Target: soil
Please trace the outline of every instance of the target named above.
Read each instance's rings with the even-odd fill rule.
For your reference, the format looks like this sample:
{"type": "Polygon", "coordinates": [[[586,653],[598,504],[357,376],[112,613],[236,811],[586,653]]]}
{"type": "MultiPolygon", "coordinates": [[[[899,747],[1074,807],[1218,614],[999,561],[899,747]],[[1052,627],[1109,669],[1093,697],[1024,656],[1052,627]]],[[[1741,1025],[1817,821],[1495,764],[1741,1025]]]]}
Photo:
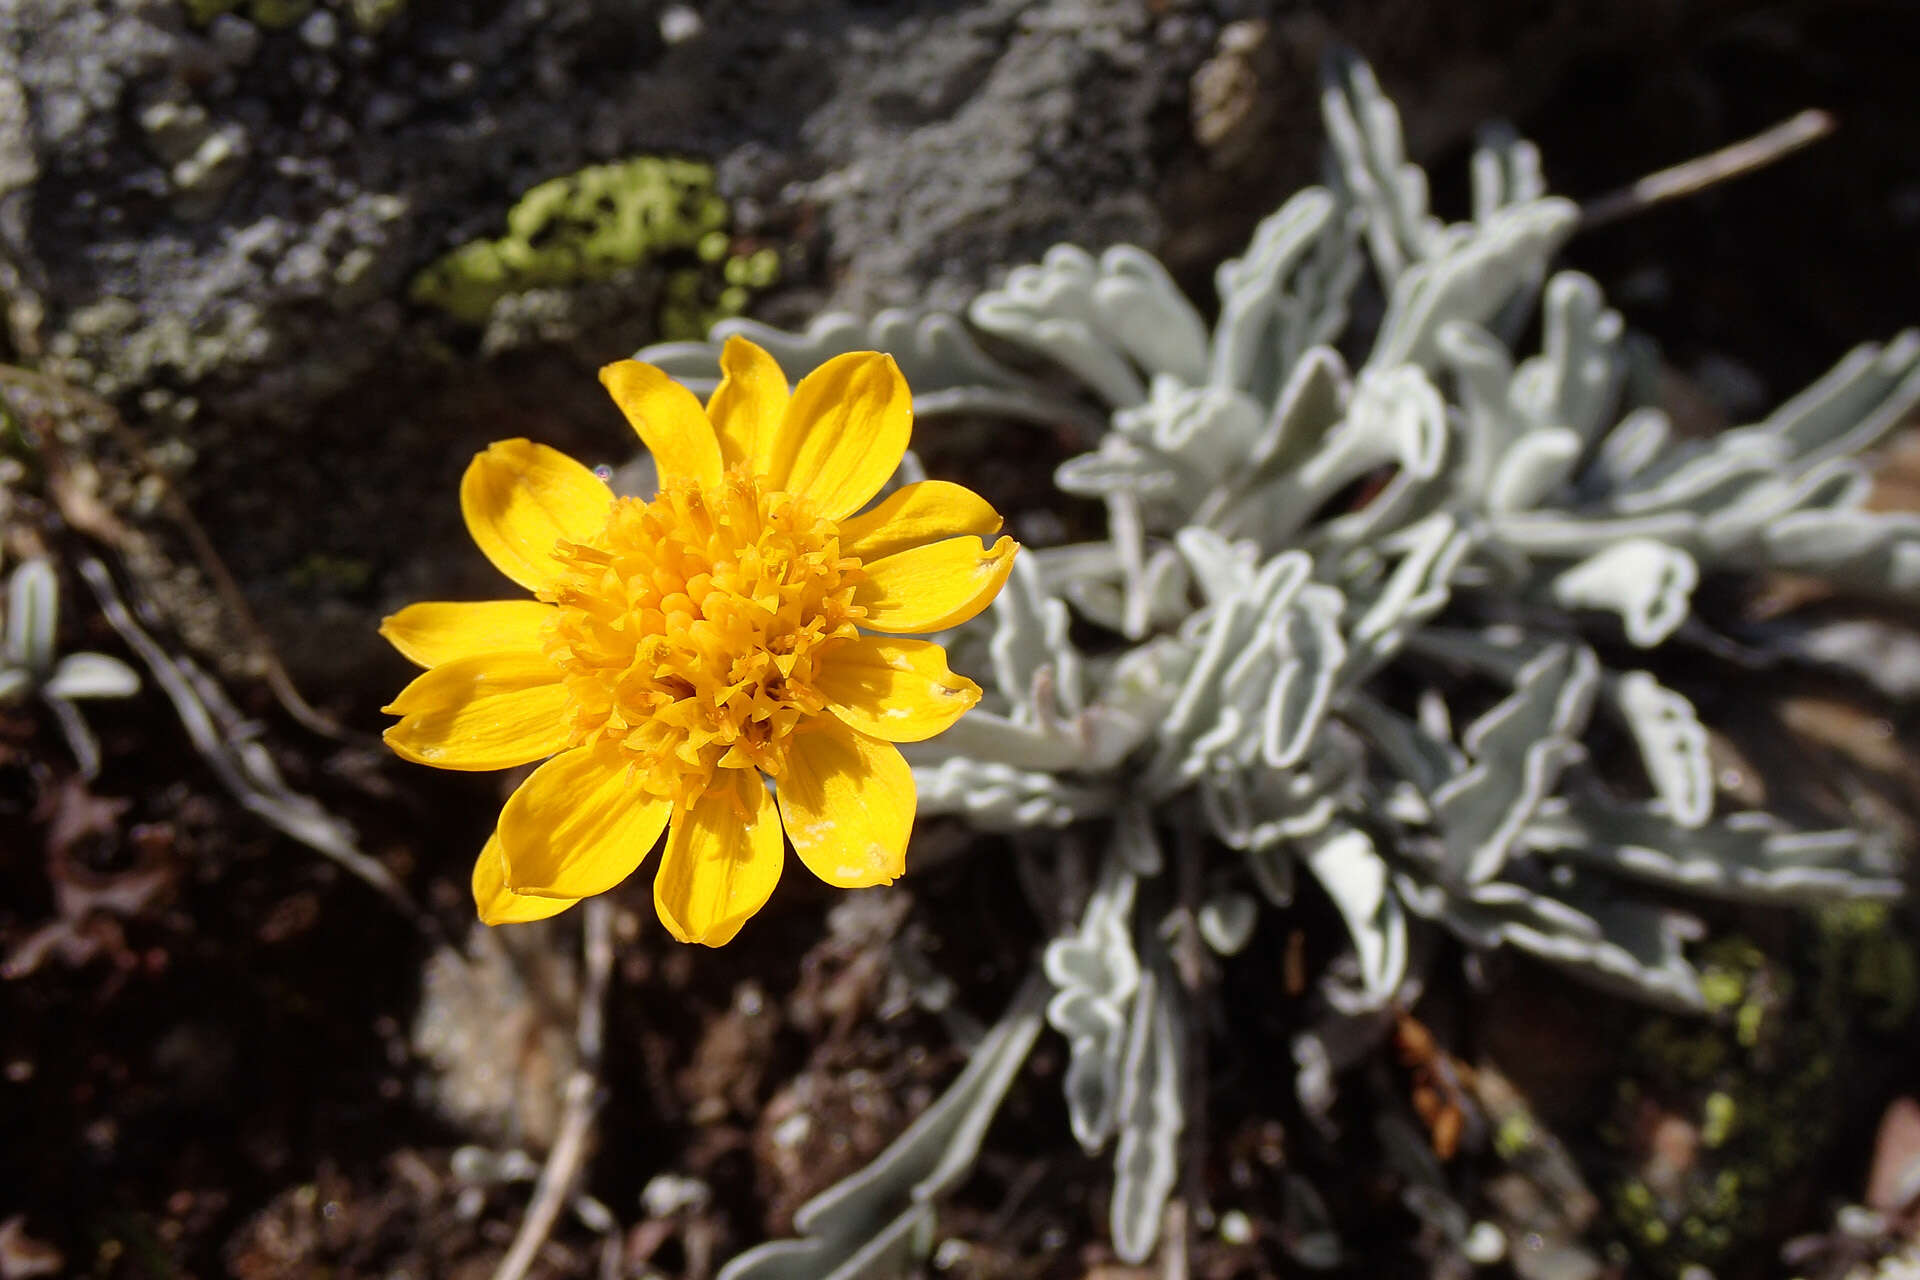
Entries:
{"type": "MultiPolygon", "coordinates": [[[[578,926],[567,916],[511,944],[471,938],[466,872],[504,792],[499,778],[442,778],[388,759],[370,738],[379,690],[350,690],[328,704],[352,726],[332,740],[295,724],[264,686],[230,688],[289,782],[353,824],[367,852],[419,901],[411,912],[241,807],[197,754],[159,692],[86,709],[105,751],[97,779],[81,779],[53,721],[28,704],[0,712],[0,951],[5,969],[0,1055],[0,1276],[489,1276],[506,1252],[532,1192],[504,1152],[542,1160],[555,1123],[554,1092],[571,1069],[578,926]],[[434,962],[475,979],[466,1006],[423,1007],[421,975],[434,962]],[[452,1063],[432,1045],[492,1046],[452,1063]]],[[[1053,922],[1016,892],[1023,849],[934,824],[904,885],[848,899],[795,877],[734,945],[715,952],[678,947],[655,927],[643,885],[620,892],[600,1108],[580,1190],[535,1261],[533,1275],[707,1277],[742,1247],[788,1231],[797,1205],[884,1147],[959,1069],[965,1037],[998,1016],[1053,922]]],[[[1769,171],[1593,232],[1568,250],[1720,415],[1735,419],[1793,392],[1858,341],[1883,338],[1919,317],[1920,117],[1911,108],[1920,26],[1905,4],[1799,5],[1699,29],[1670,47],[1581,62],[1518,125],[1541,145],[1555,189],[1590,197],[1816,105],[1839,116],[1837,135],[1769,171]]],[[[1219,1280],[1290,1274],[1307,1225],[1290,1200],[1289,1173],[1305,1173],[1333,1206],[1351,1275],[1427,1275],[1435,1248],[1379,1144],[1372,1110],[1419,1087],[1419,1064],[1385,1054],[1336,1115],[1338,1142],[1299,1114],[1287,1044],[1296,1014],[1273,976],[1323,965],[1339,936],[1330,914],[1308,902],[1289,931],[1267,930],[1222,974],[1209,1044],[1207,1114],[1189,1161],[1190,1275],[1219,1280]],[[1231,1244],[1202,1220],[1214,1200],[1266,1207],[1231,1244]]],[[[1166,1273],[1120,1267],[1104,1242],[1108,1169],[1071,1142],[1058,1088],[1065,1050],[1045,1036],[990,1132],[976,1174],[941,1217],[940,1275],[986,1279],[1128,1280],[1166,1273]]],[[[1504,959],[1490,967],[1494,991],[1435,990],[1415,1013],[1455,1056],[1506,1044],[1512,1060],[1555,1063],[1528,1083],[1578,1159],[1595,1159],[1625,1037],[1646,1014],[1504,959]]],[[[1774,1275],[1782,1241],[1828,1229],[1835,1205],[1865,1195],[1874,1121],[1911,1080],[1914,1028],[1882,1034],[1826,1145],[1724,1274],[1774,1275]]],[[[1045,507],[1049,460],[936,459],[1013,509],[1045,507]]],[[[65,643],[130,656],[71,575],[65,643]]],[[[1911,708],[1869,708],[1893,729],[1895,773],[1919,738],[1911,708]]],[[[1462,207],[1463,157],[1437,158],[1439,200],[1462,207]]],[[[1492,1165],[1469,1152],[1447,1166],[1462,1189],[1492,1165]]],[[[403,665],[368,675],[397,689],[403,665]]]]}

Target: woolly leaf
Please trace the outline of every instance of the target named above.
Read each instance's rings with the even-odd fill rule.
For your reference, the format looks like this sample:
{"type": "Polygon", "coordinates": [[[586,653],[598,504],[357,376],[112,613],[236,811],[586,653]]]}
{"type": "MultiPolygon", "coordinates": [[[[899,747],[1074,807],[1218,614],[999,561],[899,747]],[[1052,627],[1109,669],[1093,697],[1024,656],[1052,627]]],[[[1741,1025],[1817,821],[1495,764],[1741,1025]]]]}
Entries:
{"type": "Polygon", "coordinates": [[[877,1280],[894,1274],[909,1255],[918,1228],[931,1224],[931,1202],[952,1188],[969,1169],[998,1104],[1030,1050],[1041,1026],[1038,985],[1030,981],[998,1024],[974,1050],[967,1066],[945,1092],[868,1165],[809,1200],[794,1214],[795,1229],[808,1239],[772,1242],[738,1256],[720,1270],[718,1280],[877,1280]]]}
{"type": "Polygon", "coordinates": [[[1733,813],[1723,821],[1692,829],[1682,828],[1656,809],[1603,803],[1596,796],[1576,798],[1564,813],[1544,818],[1529,828],[1526,839],[1535,848],[1619,874],[1693,892],[1744,901],[1816,901],[1857,898],[1884,899],[1900,896],[1902,882],[1884,864],[1884,851],[1876,852],[1877,842],[1853,830],[1798,831],[1772,815],[1760,812],[1733,813]]]}
{"type": "Polygon", "coordinates": [[[1655,792],[1673,823],[1688,830],[1702,826],[1711,814],[1714,797],[1713,771],[1708,749],[1708,737],[1691,702],[1642,671],[1634,671],[1602,684],[1608,703],[1624,718],[1638,746],[1655,792]]]}
{"type": "Polygon", "coordinates": [[[1070,1059],[1063,1083],[1073,1134],[1088,1153],[1101,1149],[1113,1134],[1118,1114],[1128,1015],[1143,978],[1132,944],[1132,916],[1136,878],[1114,857],[1087,905],[1077,932],[1052,941],[1045,950],[1045,972],[1057,991],[1047,1005],[1047,1020],[1069,1041],[1070,1059]]]}
{"type": "Polygon", "coordinates": [[[1543,352],[1522,364],[1515,375],[1509,397],[1516,410],[1538,428],[1568,430],[1582,446],[1609,424],[1624,369],[1618,350],[1624,329],[1620,315],[1605,306],[1598,285],[1583,273],[1559,272],[1550,279],[1545,290],[1543,352]]]}
{"type": "Polygon", "coordinates": [[[1050,249],[1041,263],[1014,268],[1000,288],[979,295],[969,307],[969,318],[982,330],[1044,355],[1072,373],[1109,404],[1120,408],[1142,401],[1146,389],[1125,352],[1105,330],[1092,296],[1099,269],[1091,256],[1074,246],[1060,245],[1050,249]]]}
{"type": "Polygon", "coordinates": [[[106,655],[88,652],[69,654],[60,660],[42,690],[46,697],[65,699],[116,698],[131,696],[140,690],[139,676],[122,661],[106,655]]]}
{"type": "Polygon", "coordinates": [[[1648,649],[1665,641],[1687,618],[1698,577],[1697,563],[1686,551],[1652,538],[1630,537],[1617,540],[1555,576],[1549,589],[1552,600],[1564,607],[1602,609],[1619,615],[1630,643],[1648,649]]]}
{"type": "Polygon", "coordinates": [[[1511,881],[1492,882],[1457,891],[1404,874],[1395,879],[1400,899],[1416,914],[1440,921],[1470,944],[1488,951],[1508,944],[1561,965],[1584,980],[1666,1006],[1690,1010],[1704,1009],[1697,973],[1686,959],[1684,945],[1700,936],[1699,923],[1686,915],[1653,905],[1596,896],[1589,891],[1560,887],[1552,895],[1511,881]]]}
{"type": "Polygon", "coordinates": [[[1388,868],[1369,835],[1355,827],[1339,826],[1304,844],[1302,860],[1327,893],[1345,921],[1355,947],[1365,991],[1379,1002],[1388,1000],[1398,986],[1406,967],[1408,942],[1405,922],[1397,896],[1391,891],[1388,868]]]}
{"type": "Polygon", "coordinates": [[[1579,223],[1578,207],[1563,199],[1548,197],[1532,203],[1503,209],[1472,230],[1463,243],[1432,259],[1410,265],[1394,280],[1385,317],[1366,368],[1385,370],[1406,364],[1429,369],[1438,362],[1437,331],[1448,320],[1485,324],[1531,275],[1538,272],[1579,223]]]}
{"type": "Polygon", "coordinates": [[[1042,681],[1064,713],[1071,714],[1084,708],[1079,656],[1067,637],[1068,618],[1064,603],[1043,593],[1038,568],[1028,556],[1017,557],[1007,584],[992,606],[995,630],[990,646],[996,680],[1001,693],[1017,705],[1029,704],[1042,681]]]}
{"type": "Polygon", "coordinates": [[[1102,326],[1144,369],[1196,383],[1206,378],[1208,358],[1206,329],[1197,309],[1179,290],[1157,258],[1131,245],[1111,247],[1100,256],[1100,276],[1091,287],[1092,303],[1102,326]]]}
{"type": "Polygon", "coordinates": [[[1119,1126],[1110,1225],[1116,1254],[1125,1262],[1138,1265],[1150,1257],[1159,1235],[1161,1217],[1178,1173],[1177,1142],[1185,1120],[1180,1087],[1179,1027],[1170,984],[1151,970],[1143,974],[1129,1022],[1119,1110],[1119,1126]]]}
{"type": "Polygon", "coordinates": [[[1348,217],[1330,193],[1318,187],[1301,191],[1259,224],[1244,256],[1224,262],[1214,275],[1221,306],[1210,353],[1208,381],[1217,386],[1236,388],[1264,401],[1271,397],[1309,349],[1331,343],[1346,323],[1349,296],[1360,276],[1363,258],[1353,250],[1358,221],[1348,217]]]}
{"type": "Polygon", "coordinates": [[[1920,514],[1854,511],[1810,511],[1786,516],[1769,526],[1764,535],[1767,559],[1777,568],[1818,573],[1845,583],[1890,594],[1908,595],[1920,591],[1920,514]]]}
{"type": "Polygon", "coordinates": [[[5,639],[6,658],[9,665],[30,672],[36,681],[45,679],[53,668],[56,656],[55,647],[59,602],[58,581],[51,564],[42,558],[25,560],[14,571],[9,581],[5,639]]]}
{"type": "Polygon", "coordinates": [[[1269,642],[1281,657],[1268,688],[1261,724],[1261,750],[1266,763],[1274,769],[1290,769],[1305,756],[1329,708],[1348,651],[1340,629],[1343,602],[1337,592],[1319,589],[1302,592],[1297,606],[1284,610],[1271,626],[1269,642]]]}
{"type": "Polygon", "coordinates": [[[1497,875],[1522,828],[1556,783],[1562,769],[1581,754],[1577,736],[1584,730],[1598,681],[1598,665],[1591,649],[1556,644],[1520,670],[1513,693],[1468,728],[1463,744],[1473,764],[1436,791],[1432,802],[1446,846],[1448,873],[1466,884],[1482,884],[1497,875]]]}
{"type": "Polygon", "coordinates": [[[1072,783],[1045,772],[1012,767],[992,760],[956,757],[928,766],[914,767],[920,815],[956,813],[987,830],[1015,830],[1034,827],[1060,827],[1110,810],[1113,794],[1103,787],[1072,783]]]}
{"type": "Polygon", "coordinates": [[[1211,949],[1223,956],[1237,955],[1249,944],[1258,922],[1259,904],[1252,896],[1236,891],[1223,891],[1208,897],[1200,906],[1195,917],[1199,934],[1211,949]]]}

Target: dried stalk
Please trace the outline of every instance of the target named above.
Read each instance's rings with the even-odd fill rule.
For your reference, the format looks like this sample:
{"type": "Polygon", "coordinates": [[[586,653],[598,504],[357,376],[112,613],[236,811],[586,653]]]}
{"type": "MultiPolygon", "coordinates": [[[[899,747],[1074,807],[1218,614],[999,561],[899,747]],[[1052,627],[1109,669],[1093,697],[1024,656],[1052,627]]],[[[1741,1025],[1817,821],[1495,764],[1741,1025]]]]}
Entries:
{"type": "Polygon", "coordinates": [[[173,706],[192,744],[224,786],[244,807],[276,828],[332,860],[382,894],[422,929],[431,929],[430,918],[423,915],[407,891],[380,862],[360,849],[352,828],[310,797],[288,788],[264,747],[248,738],[243,723],[216,683],[186,659],[171,656],[136,620],[102,561],[90,556],[79,561],[78,571],[93,593],[106,620],[141,661],[173,706]]]}
{"type": "Polygon", "coordinates": [[[1807,109],[1787,120],[1749,138],[1637,180],[1629,186],[1585,203],[1581,212],[1581,229],[1591,230],[1771,164],[1833,132],[1837,122],[1831,114],[1821,109],[1807,109]]]}
{"type": "MultiPolygon", "coordinates": [[[[157,481],[163,507],[187,542],[218,597],[250,643],[254,655],[261,663],[265,681],[288,714],[314,733],[337,740],[347,736],[342,727],[305,700],[282,663],[268,635],[248,605],[244,593],[184,499],[113,406],[93,393],[38,371],[0,364],[0,386],[13,386],[43,395],[105,423],[118,443],[157,481]]],[[[56,464],[64,467],[59,444],[51,432],[41,432],[36,443],[56,464]]],[[[88,530],[111,541],[107,530],[95,527],[88,530]]]]}
{"type": "Polygon", "coordinates": [[[492,1280],[523,1280],[575,1189],[585,1161],[598,1104],[600,1063],[604,1045],[605,1006],[612,966],[612,910],[605,896],[591,898],[582,906],[584,969],[577,1033],[579,1064],[565,1083],[563,1114],[559,1134],[537,1181],[533,1198],[509,1251],[495,1271],[492,1280]]]}

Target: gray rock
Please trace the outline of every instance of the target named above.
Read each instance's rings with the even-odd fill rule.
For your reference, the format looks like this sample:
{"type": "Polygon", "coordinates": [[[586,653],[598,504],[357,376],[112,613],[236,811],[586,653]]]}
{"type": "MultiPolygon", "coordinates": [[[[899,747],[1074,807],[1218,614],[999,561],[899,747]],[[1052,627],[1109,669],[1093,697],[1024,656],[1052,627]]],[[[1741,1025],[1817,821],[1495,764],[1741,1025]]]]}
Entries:
{"type": "MultiPolygon", "coordinates": [[[[1001,266],[1066,240],[1158,246],[1174,264],[1206,265],[1240,240],[1273,191],[1308,174],[1317,150],[1310,74],[1329,29],[1289,5],[1195,0],[933,0],[877,6],[857,0],[707,0],[641,19],[638,11],[593,0],[508,0],[410,7],[403,0],[238,0],[197,26],[184,0],[0,0],[0,273],[12,349],[113,399],[148,436],[178,427],[177,405],[198,406],[183,443],[195,459],[186,492],[295,669],[348,687],[375,649],[369,626],[406,596],[452,590],[453,481],[466,457],[491,437],[523,432],[586,445],[610,457],[627,448],[589,371],[653,337],[658,272],[506,302],[493,324],[464,326],[407,301],[408,281],[454,246],[501,234],[507,209],[537,183],[596,164],[648,153],[703,157],[713,163],[741,233],[786,249],[789,289],[764,301],[770,316],[796,320],[823,304],[863,310],[902,302],[958,303],[990,281],[1001,266]],[[1238,168],[1213,162],[1195,144],[1186,100],[1229,21],[1269,22],[1268,50],[1234,83],[1245,109],[1272,120],[1269,145],[1235,142],[1238,168]],[[313,556],[360,565],[338,591],[302,568],[313,556]],[[169,409],[155,421],[143,393],[163,388],[169,409]]],[[[1400,97],[1423,126],[1416,147],[1458,138],[1507,86],[1496,51],[1472,50],[1412,0],[1365,0],[1350,7],[1348,36],[1366,46],[1374,30],[1419,53],[1418,85],[1400,97]]],[[[1528,5],[1514,13],[1512,46],[1530,48],[1530,76],[1553,47],[1528,5]]],[[[1624,20],[1603,38],[1623,44],[1642,35],[1647,22],[1624,20]]],[[[1412,54],[1382,56],[1393,78],[1412,54]]]]}

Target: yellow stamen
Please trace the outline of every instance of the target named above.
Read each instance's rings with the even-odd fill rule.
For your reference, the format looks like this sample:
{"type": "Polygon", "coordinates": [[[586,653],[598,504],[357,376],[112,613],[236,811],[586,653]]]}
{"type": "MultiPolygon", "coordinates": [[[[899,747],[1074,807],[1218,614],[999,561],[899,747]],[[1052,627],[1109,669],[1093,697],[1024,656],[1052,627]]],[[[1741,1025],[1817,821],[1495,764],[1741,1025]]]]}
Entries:
{"type": "Polygon", "coordinates": [[[564,572],[543,596],[559,606],[544,643],[547,655],[563,671],[573,740],[626,765],[636,786],[685,810],[718,782],[716,771],[760,770],[778,777],[793,730],[828,704],[813,684],[822,654],[857,635],[854,622],[865,614],[851,599],[862,574],[859,560],[840,554],[838,528],[791,494],[769,490],[741,468],[708,486],[686,479],[670,482],[652,502],[618,498],[601,533],[585,543],[561,542],[556,553],[564,572]]]}

